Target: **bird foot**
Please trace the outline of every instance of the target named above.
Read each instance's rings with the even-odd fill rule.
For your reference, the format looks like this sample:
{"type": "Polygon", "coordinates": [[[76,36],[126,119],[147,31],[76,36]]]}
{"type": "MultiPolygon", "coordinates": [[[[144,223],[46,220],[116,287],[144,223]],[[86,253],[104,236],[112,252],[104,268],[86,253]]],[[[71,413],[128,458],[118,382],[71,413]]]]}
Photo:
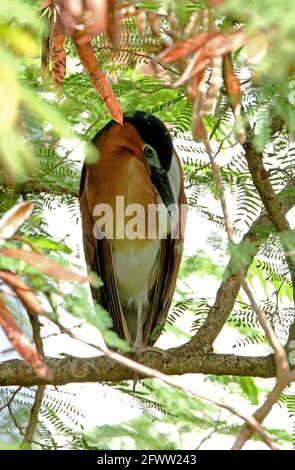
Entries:
{"type": "MultiPolygon", "coordinates": [[[[164,361],[165,362],[166,362],[168,357],[168,353],[165,351],[159,348],[152,346],[148,346],[137,348],[136,349],[134,344],[133,348],[134,354],[134,360],[139,363],[140,363],[143,355],[148,352],[156,353],[161,355],[164,361]]],[[[133,391],[135,391],[136,385],[139,379],[139,373],[135,371],[133,382],[133,391]]]]}
{"type": "Polygon", "coordinates": [[[154,346],[143,346],[137,347],[134,343],[133,347],[134,359],[137,362],[141,362],[141,359],[144,354],[148,352],[156,353],[162,356],[162,357],[165,363],[166,361],[167,363],[168,355],[167,351],[166,351],[154,346]]]}
{"type": "Polygon", "coordinates": [[[147,347],[143,347],[141,351],[141,355],[147,352],[149,352],[156,353],[161,355],[164,361],[165,362],[166,362],[168,358],[168,354],[166,351],[154,346],[145,346],[147,347]]]}

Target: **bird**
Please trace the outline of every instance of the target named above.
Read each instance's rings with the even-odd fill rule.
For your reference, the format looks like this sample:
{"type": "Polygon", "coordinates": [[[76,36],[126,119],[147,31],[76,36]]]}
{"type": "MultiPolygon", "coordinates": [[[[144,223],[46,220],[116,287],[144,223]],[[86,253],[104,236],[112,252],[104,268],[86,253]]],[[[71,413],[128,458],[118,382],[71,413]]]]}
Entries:
{"type": "Polygon", "coordinates": [[[172,138],[165,124],[157,117],[144,111],[135,111],[130,115],[125,114],[121,125],[112,120],[91,139],[98,157],[95,163],[84,163],[81,174],[79,198],[82,221],[83,242],[86,262],[89,269],[99,276],[103,284],[99,287],[92,287],[92,298],[108,311],[113,321],[113,328],[119,337],[127,341],[132,348],[137,360],[146,349],[152,348],[161,333],[172,302],[182,256],[186,213],[186,202],[183,173],[180,160],[173,146],[172,138]],[[135,235],[131,217],[136,207],[140,209],[136,220],[140,230],[135,235]],[[112,216],[99,218],[97,214],[109,212],[112,216]],[[123,202],[126,213],[122,213],[122,204],[118,208],[118,201],[123,202]],[[111,209],[100,212],[101,208],[111,209]],[[109,224],[111,217],[113,224],[109,224]]]}

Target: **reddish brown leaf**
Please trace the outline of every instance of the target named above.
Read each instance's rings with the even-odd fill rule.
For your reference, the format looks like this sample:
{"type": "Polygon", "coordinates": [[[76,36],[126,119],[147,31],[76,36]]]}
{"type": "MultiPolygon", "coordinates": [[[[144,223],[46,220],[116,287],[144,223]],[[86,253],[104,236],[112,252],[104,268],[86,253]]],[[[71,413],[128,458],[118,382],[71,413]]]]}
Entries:
{"type": "Polygon", "coordinates": [[[31,214],[33,210],[33,204],[27,201],[15,205],[8,211],[5,214],[0,221],[0,240],[7,239],[11,238],[15,233],[27,219],[31,214]]]}
{"type": "Polygon", "coordinates": [[[14,348],[33,369],[37,376],[42,379],[51,381],[52,377],[52,373],[48,366],[44,363],[35,346],[30,341],[20,328],[16,323],[11,314],[4,303],[0,296],[0,324],[5,332],[9,340],[14,348]]]}
{"type": "Polygon", "coordinates": [[[36,297],[32,290],[21,280],[14,274],[10,272],[6,271],[0,271],[0,277],[15,293],[20,300],[27,311],[27,312],[31,314],[42,315],[45,313],[39,302],[36,297]]]}
{"type": "Polygon", "coordinates": [[[120,26],[119,24],[117,11],[116,4],[116,0],[108,0],[108,11],[107,28],[107,32],[113,44],[116,48],[120,48],[120,26]]]}
{"type": "Polygon", "coordinates": [[[159,15],[155,13],[151,12],[148,12],[148,19],[150,26],[153,38],[157,38],[159,35],[160,22],[159,15]]]}
{"type": "Polygon", "coordinates": [[[209,5],[213,7],[216,7],[222,5],[224,2],[224,0],[208,0],[209,5]]]}
{"type": "Polygon", "coordinates": [[[53,26],[52,45],[52,56],[51,60],[52,68],[52,77],[54,81],[56,88],[60,88],[64,78],[66,71],[66,54],[64,46],[65,37],[65,33],[59,16],[57,16],[56,20],[53,26]]]}
{"type": "Polygon", "coordinates": [[[195,94],[193,95],[192,118],[192,127],[194,139],[197,141],[201,141],[203,139],[204,131],[204,126],[202,120],[204,113],[203,111],[206,103],[206,86],[204,74],[204,71],[195,77],[194,82],[193,90],[195,94]]]}
{"type": "Polygon", "coordinates": [[[193,52],[197,49],[202,47],[210,38],[214,37],[219,33],[215,32],[204,32],[199,34],[196,38],[190,38],[184,41],[177,42],[172,46],[167,49],[159,56],[160,60],[164,63],[168,63],[185,57],[189,54],[193,52]]]}
{"type": "Polygon", "coordinates": [[[1,253],[5,256],[22,261],[30,265],[39,271],[55,279],[59,280],[76,281],[74,282],[84,283],[92,280],[88,277],[73,272],[59,264],[54,261],[46,259],[42,254],[31,251],[24,250],[16,248],[4,248],[1,253]]]}
{"type": "Polygon", "coordinates": [[[98,65],[96,57],[90,43],[84,44],[83,45],[79,43],[79,33],[74,32],[72,36],[73,41],[82,63],[85,70],[88,74],[91,81],[96,91],[102,100],[110,115],[114,120],[121,124],[122,124],[123,120],[123,112],[121,106],[119,102],[115,96],[107,79],[103,73],[100,69],[98,65]]]}
{"type": "Polygon", "coordinates": [[[215,31],[210,33],[206,32],[200,34],[194,39],[190,39],[177,43],[159,56],[163,63],[171,62],[184,57],[198,49],[200,54],[197,62],[194,68],[190,67],[192,71],[188,78],[189,78],[198,73],[204,68],[206,68],[209,62],[215,57],[219,57],[232,51],[232,50],[243,46],[247,40],[244,32],[239,30],[231,34],[226,34],[215,31]]]}
{"type": "Polygon", "coordinates": [[[203,49],[199,49],[201,50],[197,50],[192,58],[189,62],[181,77],[174,83],[174,86],[177,87],[181,85],[186,81],[203,71],[210,63],[210,60],[205,58],[203,49]]]}
{"type": "Polygon", "coordinates": [[[78,29],[82,33],[80,39],[82,44],[88,42],[94,37],[103,32],[107,32],[108,22],[108,12],[113,10],[116,0],[48,0],[43,3],[44,7],[54,6],[58,14],[61,23],[65,31],[71,34],[78,29]]]}
{"type": "Polygon", "coordinates": [[[235,107],[240,104],[241,96],[240,82],[234,71],[234,70],[231,58],[231,54],[226,54],[223,58],[223,78],[226,89],[229,96],[231,104],[234,112],[235,107]]]}
{"type": "Polygon", "coordinates": [[[243,144],[246,139],[246,134],[243,123],[241,115],[241,89],[240,82],[234,71],[234,70],[231,58],[231,54],[228,54],[223,57],[223,78],[228,95],[230,99],[231,107],[235,118],[236,128],[235,135],[239,143],[243,144]]]}
{"type": "Polygon", "coordinates": [[[146,28],[147,19],[147,15],[145,11],[143,10],[141,10],[136,17],[136,28],[139,34],[142,36],[146,28]]]}
{"type": "Polygon", "coordinates": [[[196,51],[193,57],[189,62],[185,70],[179,80],[175,82],[174,86],[179,86],[188,80],[197,75],[204,70],[211,64],[213,60],[220,57],[225,54],[229,52],[233,49],[242,45],[245,40],[244,34],[240,32],[230,35],[225,35],[221,33],[216,34],[216,32],[214,37],[209,38],[205,45],[196,51]]]}
{"type": "Polygon", "coordinates": [[[199,91],[199,86],[204,74],[204,72],[202,72],[196,76],[192,82],[193,83],[189,83],[188,87],[188,91],[191,98],[194,99],[197,95],[199,91]]]}

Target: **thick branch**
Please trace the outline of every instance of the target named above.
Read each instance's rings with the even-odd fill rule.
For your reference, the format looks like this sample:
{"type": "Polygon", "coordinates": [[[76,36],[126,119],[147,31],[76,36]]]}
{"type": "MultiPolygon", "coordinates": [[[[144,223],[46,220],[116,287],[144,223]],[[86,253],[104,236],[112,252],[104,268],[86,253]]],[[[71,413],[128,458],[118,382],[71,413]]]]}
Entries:
{"type": "MultiPolygon", "coordinates": [[[[267,171],[264,166],[263,161],[263,154],[256,151],[253,144],[253,130],[249,127],[247,130],[247,141],[244,145],[245,155],[254,184],[259,194],[269,218],[273,226],[278,233],[281,234],[281,242],[285,252],[286,260],[290,271],[293,289],[293,294],[295,290],[295,260],[293,255],[288,255],[288,253],[293,253],[295,246],[295,235],[291,228],[286,216],[280,197],[275,193],[267,171]],[[287,232],[287,237],[283,235],[287,232]]],[[[295,339],[295,323],[294,321],[289,333],[288,343],[293,339],[295,339]]],[[[272,124],[276,127],[276,121],[272,124]]]]}
{"type": "MultiPolygon", "coordinates": [[[[275,370],[273,356],[260,357],[237,356],[230,354],[224,354],[206,353],[194,350],[191,345],[187,344],[167,351],[166,359],[156,352],[146,352],[143,357],[143,364],[169,375],[179,375],[187,373],[198,373],[220,375],[255,376],[266,378],[275,377],[275,370]]],[[[59,385],[76,382],[114,382],[124,380],[131,380],[135,377],[133,371],[118,365],[110,368],[110,360],[103,356],[98,357],[82,358],[68,356],[64,358],[46,358],[46,361],[53,373],[53,378],[50,384],[59,385]]],[[[36,376],[31,368],[20,360],[10,360],[0,363],[0,386],[31,386],[45,383],[36,376]]]]}

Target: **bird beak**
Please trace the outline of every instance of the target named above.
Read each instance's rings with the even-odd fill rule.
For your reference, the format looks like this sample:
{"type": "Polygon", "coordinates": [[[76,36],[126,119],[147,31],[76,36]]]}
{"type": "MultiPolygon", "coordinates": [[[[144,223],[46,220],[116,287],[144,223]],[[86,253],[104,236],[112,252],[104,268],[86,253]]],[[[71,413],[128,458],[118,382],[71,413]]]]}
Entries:
{"type": "MultiPolygon", "coordinates": [[[[172,205],[175,205],[175,201],[168,175],[167,171],[163,169],[157,168],[153,166],[151,168],[151,180],[158,192],[161,197],[163,202],[167,208],[172,205]]],[[[169,211],[167,211],[171,213],[171,206],[169,211]]]]}

